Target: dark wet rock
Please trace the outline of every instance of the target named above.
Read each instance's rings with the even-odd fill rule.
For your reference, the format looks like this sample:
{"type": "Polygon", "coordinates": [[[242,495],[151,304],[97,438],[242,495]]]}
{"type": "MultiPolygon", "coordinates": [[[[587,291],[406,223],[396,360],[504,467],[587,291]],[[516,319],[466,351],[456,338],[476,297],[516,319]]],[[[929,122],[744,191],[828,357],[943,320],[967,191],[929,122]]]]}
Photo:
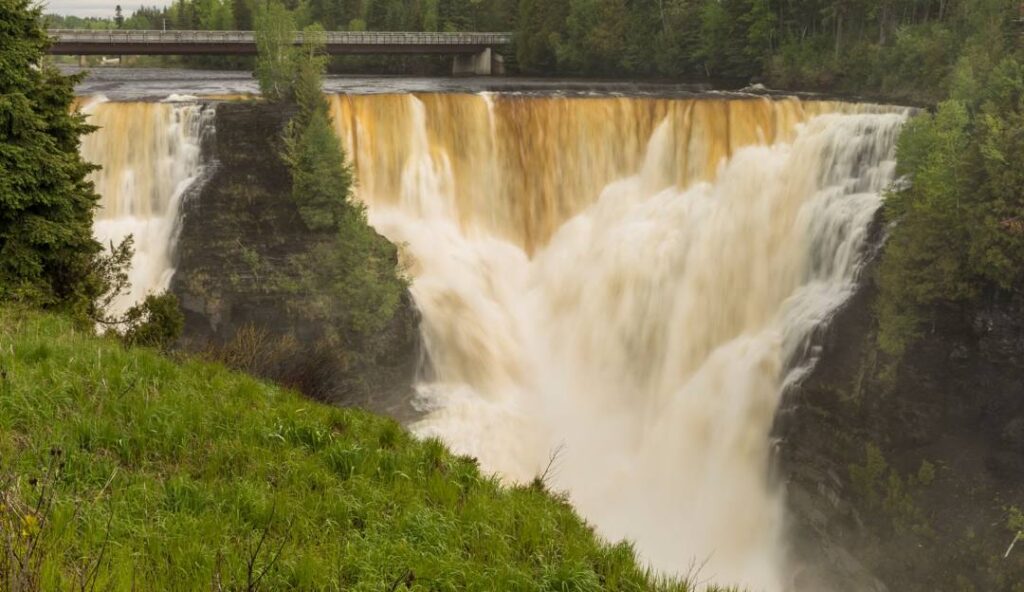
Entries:
{"type": "MultiPolygon", "coordinates": [[[[281,131],[292,114],[284,107],[258,102],[229,102],[216,105],[215,132],[205,148],[209,178],[184,202],[180,235],[177,247],[177,269],[171,288],[180,300],[186,316],[185,341],[190,349],[201,350],[229,343],[242,331],[258,330],[265,340],[285,345],[265,345],[270,352],[251,371],[299,388],[312,396],[347,405],[360,405],[397,416],[407,415],[410,390],[419,355],[418,314],[408,294],[383,332],[356,344],[328,340],[323,323],[306,319],[297,308],[305,305],[301,295],[287,289],[288,279],[296,273],[291,263],[310,248],[310,235],[291,199],[291,177],[279,156],[281,131]]],[[[331,304],[344,307],[344,301],[331,304]]]]}
{"type": "Polygon", "coordinates": [[[876,321],[873,311],[878,291],[869,268],[857,293],[820,338],[824,351],[818,364],[802,383],[786,394],[775,429],[778,440],[778,472],[786,487],[798,571],[793,577],[800,591],[849,590],[1016,592],[1024,587],[1024,552],[1002,557],[1014,535],[1007,529],[1007,508],[1024,508],[1024,291],[988,293],[971,305],[935,309],[933,325],[921,341],[911,347],[897,368],[876,347],[876,321]],[[869,444],[877,449],[885,466],[874,479],[854,480],[855,471],[864,476],[869,444]]]}

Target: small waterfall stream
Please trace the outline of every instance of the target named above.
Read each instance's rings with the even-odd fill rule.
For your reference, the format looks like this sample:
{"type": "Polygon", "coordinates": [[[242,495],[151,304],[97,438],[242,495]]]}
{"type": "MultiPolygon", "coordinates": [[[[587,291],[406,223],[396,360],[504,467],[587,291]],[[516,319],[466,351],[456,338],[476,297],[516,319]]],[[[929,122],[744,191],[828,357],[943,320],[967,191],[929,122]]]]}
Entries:
{"type": "Polygon", "coordinates": [[[111,314],[123,312],[149,295],[166,290],[174,271],[173,254],[177,236],[179,210],[183,196],[202,171],[201,148],[203,134],[212,131],[214,109],[195,102],[108,102],[100,98],[92,98],[83,103],[82,109],[88,116],[88,122],[101,128],[83,139],[81,151],[85,159],[102,167],[90,176],[101,198],[94,227],[96,238],[105,245],[117,244],[128,235],[133,236],[135,252],[129,275],[131,289],[112,302],[111,314]]]}

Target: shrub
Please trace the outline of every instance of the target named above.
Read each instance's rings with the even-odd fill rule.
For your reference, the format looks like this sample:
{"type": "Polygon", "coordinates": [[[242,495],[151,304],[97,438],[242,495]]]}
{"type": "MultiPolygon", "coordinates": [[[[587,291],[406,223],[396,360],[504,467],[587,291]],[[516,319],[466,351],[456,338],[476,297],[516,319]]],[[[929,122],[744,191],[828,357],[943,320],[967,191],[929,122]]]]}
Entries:
{"type": "Polygon", "coordinates": [[[123,336],[127,344],[153,347],[166,350],[170,348],[181,335],[184,324],[184,318],[177,299],[173,294],[167,293],[160,295],[150,295],[140,304],[133,307],[126,312],[124,319],[126,325],[123,336]]]}
{"type": "Polygon", "coordinates": [[[276,335],[264,328],[253,325],[247,325],[237,330],[230,339],[223,343],[210,343],[198,353],[201,357],[296,390],[319,400],[329,400],[339,382],[344,379],[343,367],[340,363],[344,354],[336,348],[332,348],[326,343],[318,343],[310,347],[303,347],[292,335],[276,335]]]}

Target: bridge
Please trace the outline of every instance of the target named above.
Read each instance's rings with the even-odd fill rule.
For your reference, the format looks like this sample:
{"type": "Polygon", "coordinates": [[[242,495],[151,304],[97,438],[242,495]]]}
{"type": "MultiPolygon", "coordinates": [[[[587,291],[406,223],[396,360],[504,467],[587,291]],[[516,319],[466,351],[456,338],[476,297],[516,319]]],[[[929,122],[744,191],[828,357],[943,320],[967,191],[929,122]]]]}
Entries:
{"type": "MultiPolygon", "coordinates": [[[[257,49],[253,31],[74,30],[52,29],[47,31],[54,41],[48,52],[55,55],[256,55],[257,49]]],[[[358,32],[327,32],[320,35],[326,40],[325,50],[330,55],[405,54],[431,54],[450,55],[454,57],[453,74],[491,75],[501,59],[494,50],[512,44],[513,33],[358,32]]],[[[294,44],[299,45],[303,42],[303,34],[297,31],[294,44]]]]}

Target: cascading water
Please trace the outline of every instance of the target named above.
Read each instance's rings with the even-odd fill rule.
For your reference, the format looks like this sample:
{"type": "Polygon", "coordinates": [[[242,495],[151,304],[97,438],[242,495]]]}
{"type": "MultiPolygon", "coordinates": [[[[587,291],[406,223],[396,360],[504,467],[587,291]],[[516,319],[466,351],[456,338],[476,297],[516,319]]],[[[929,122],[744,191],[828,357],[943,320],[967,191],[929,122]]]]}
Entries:
{"type": "MultiPolygon", "coordinates": [[[[559,450],[549,478],[609,538],[630,538],[647,561],[670,573],[705,564],[701,577],[767,591],[787,589],[782,501],[767,477],[769,433],[782,388],[805,368],[807,340],[853,291],[866,233],[894,172],[893,145],[906,113],[837,103],[752,99],[557,98],[516,95],[403,94],[331,97],[332,116],[356,166],[359,197],[368,205],[371,223],[403,248],[432,371],[417,387],[424,417],[412,427],[422,435],[436,435],[511,480],[527,480],[542,472],[559,450]]],[[[132,291],[115,303],[115,313],[166,287],[172,274],[179,201],[202,170],[199,148],[213,110],[194,103],[114,103],[92,100],[83,107],[99,130],[83,141],[84,157],[103,166],[93,177],[102,199],[95,232],[104,243],[134,235],[136,251],[131,273],[132,291]]]]}
{"type": "Polygon", "coordinates": [[[202,172],[201,137],[212,128],[212,109],[193,102],[108,102],[99,97],[83,102],[82,111],[88,115],[88,122],[99,127],[97,131],[84,137],[81,150],[85,159],[102,167],[90,176],[102,201],[94,219],[94,234],[103,245],[117,244],[129,235],[133,235],[135,251],[129,273],[130,289],[111,302],[111,313],[121,313],[151,294],[166,291],[173,273],[173,253],[177,236],[179,208],[183,194],[202,172]]]}
{"type": "Polygon", "coordinates": [[[413,426],[418,434],[439,436],[457,450],[478,457],[484,466],[514,480],[531,480],[560,451],[549,477],[607,537],[634,539],[642,556],[659,569],[677,573],[704,563],[702,577],[755,590],[786,590],[783,503],[767,476],[769,431],[785,380],[797,375],[806,341],[852,292],[868,228],[894,172],[893,145],[906,113],[831,103],[753,100],[577,99],[492,95],[333,96],[332,113],[357,169],[359,197],[367,203],[371,223],[404,249],[432,372],[417,388],[425,417],[413,426]]]}

